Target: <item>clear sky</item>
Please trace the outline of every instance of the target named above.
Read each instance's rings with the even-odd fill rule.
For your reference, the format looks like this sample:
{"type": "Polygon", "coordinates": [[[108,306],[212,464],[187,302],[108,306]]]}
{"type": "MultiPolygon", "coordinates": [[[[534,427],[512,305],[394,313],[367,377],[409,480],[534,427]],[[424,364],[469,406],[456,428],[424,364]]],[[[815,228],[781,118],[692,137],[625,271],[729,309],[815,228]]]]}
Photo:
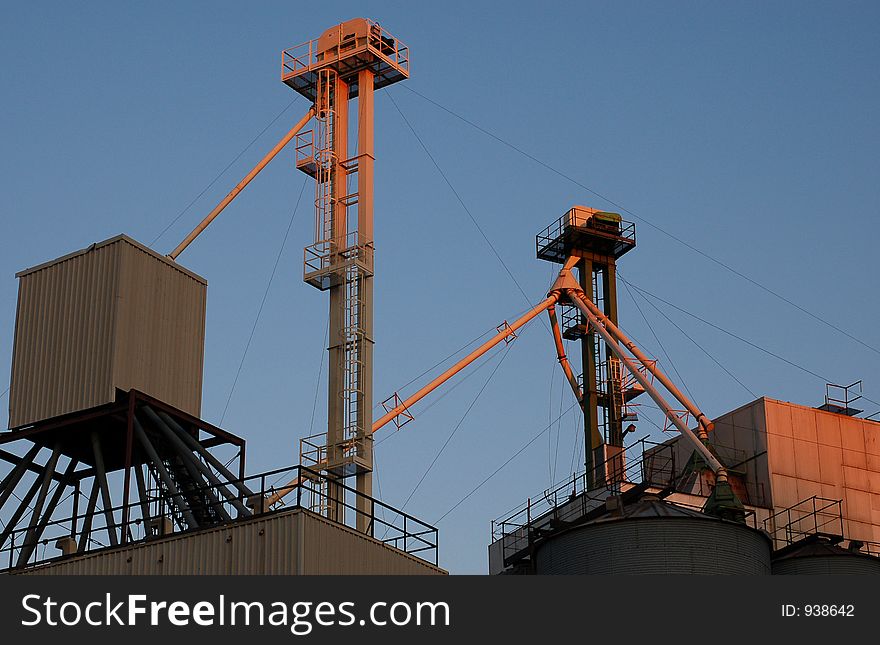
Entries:
{"type": "MultiPolygon", "coordinates": [[[[576,180],[579,186],[397,85],[381,92],[376,101],[376,397],[381,400],[465,343],[527,307],[525,299],[388,98],[392,95],[531,302],[545,294],[552,267],[534,258],[534,234],[576,203],[619,211],[585,186],[635,213],[639,247],[620,262],[625,279],[819,375],[811,375],[657,302],[659,308],[747,387],[740,385],[646,301],[620,289],[620,323],[671,371],[658,338],[699,405],[715,417],[761,395],[812,405],[823,402],[824,378],[843,384],[864,378],[866,395],[879,402],[877,269],[880,127],[880,5],[873,2],[441,2],[4,3],[0,32],[0,151],[0,393],[8,383],[16,299],[16,271],[123,232],[167,254],[307,109],[306,102],[279,81],[280,52],[351,16],[372,16],[412,47],[412,88],[576,180]],[[662,233],[651,223],[871,345],[858,343],[662,233]],[[155,242],[162,230],[295,98],[293,105],[155,242]]],[[[399,432],[383,431],[377,451],[381,498],[401,506],[458,423],[459,428],[405,510],[433,523],[574,402],[562,385],[547,330],[535,323],[516,341],[489,382],[499,357],[443,396],[416,408],[417,419],[399,432]]],[[[298,458],[298,438],[324,429],[323,350],[328,298],[302,281],[302,248],[313,239],[312,184],[309,180],[222,426],[247,438],[250,473],[291,464],[298,458]]],[[[203,418],[218,424],[305,176],[293,169],[292,151],[284,152],[179,260],[209,280],[203,418]]],[[[441,564],[454,572],[484,572],[490,520],[565,476],[583,460],[575,451],[576,419],[572,411],[440,522],[441,564]]],[[[637,434],[664,438],[643,420],[637,434]]]]}

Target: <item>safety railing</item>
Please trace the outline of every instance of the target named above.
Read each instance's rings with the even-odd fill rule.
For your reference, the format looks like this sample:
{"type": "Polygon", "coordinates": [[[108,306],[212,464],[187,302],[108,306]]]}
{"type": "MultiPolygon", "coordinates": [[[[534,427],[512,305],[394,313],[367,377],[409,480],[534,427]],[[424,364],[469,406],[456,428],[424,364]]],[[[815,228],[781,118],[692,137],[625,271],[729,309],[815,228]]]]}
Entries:
{"type": "Polygon", "coordinates": [[[874,557],[880,557],[880,543],[872,541],[861,541],[862,546],[858,550],[861,552],[874,557]]]}
{"type": "Polygon", "coordinates": [[[608,240],[613,254],[617,254],[626,248],[634,246],[636,242],[635,235],[635,223],[623,220],[615,221],[604,220],[595,216],[584,218],[574,218],[571,211],[553,222],[536,236],[536,244],[537,258],[564,262],[571,243],[571,236],[575,233],[589,233],[608,240]]]}
{"type": "MultiPolygon", "coordinates": [[[[644,437],[624,448],[621,453],[611,454],[604,460],[594,465],[594,476],[591,482],[586,471],[580,471],[493,521],[491,525],[492,542],[502,540],[503,557],[507,560],[524,552],[539,535],[575,521],[604,504],[609,495],[617,495],[640,485],[704,496],[711,494],[711,485],[698,477],[700,484],[685,487],[683,475],[688,474],[684,464],[677,463],[677,452],[675,442],[656,443],[644,437]],[[606,483],[602,479],[603,473],[615,473],[615,481],[606,483]]],[[[762,483],[743,481],[750,504],[764,499],[762,483]]],[[[744,452],[732,448],[716,447],[720,457],[724,463],[739,463],[744,452]]],[[[759,525],[756,512],[745,510],[745,524],[757,529],[759,525]]],[[[703,507],[675,501],[677,505],[699,510],[703,507]]]]}
{"type": "Polygon", "coordinates": [[[230,524],[243,519],[295,508],[333,510],[329,518],[351,527],[367,527],[363,532],[383,543],[433,564],[438,564],[438,532],[436,528],[400,510],[357,491],[338,479],[331,479],[322,473],[303,466],[294,466],[266,472],[234,481],[226,481],[187,491],[186,500],[206,500],[201,507],[189,503],[182,509],[180,505],[180,493],[173,495],[155,488],[148,489],[146,498],[104,509],[92,508],[83,512],[74,511],[68,516],[48,522],[36,542],[27,542],[28,526],[10,531],[0,547],[0,570],[16,569],[115,546],[141,543],[171,535],[192,532],[230,524]],[[200,526],[188,524],[183,513],[204,518],[206,510],[230,518],[223,522],[200,526]],[[250,496],[240,492],[237,498],[230,499],[219,493],[221,488],[251,491],[250,496]],[[278,495],[283,497],[269,508],[265,501],[278,495]],[[333,492],[332,499],[329,493],[331,480],[333,492]]]}
{"type": "MultiPolygon", "coordinates": [[[[403,43],[380,25],[371,20],[367,20],[368,32],[365,43],[361,43],[364,39],[353,39],[355,48],[364,47],[374,55],[382,58],[389,64],[408,75],[409,71],[410,55],[409,47],[403,43]]],[[[282,51],[281,63],[282,69],[281,77],[283,81],[303,73],[315,66],[329,62],[323,58],[325,53],[318,48],[319,39],[312,39],[282,51]]],[[[336,49],[340,56],[347,55],[350,41],[344,40],[340,33],[340,39],[331,49],[336,49]]]]}
{"type": "Polygon", "coordinates": [[[673,486],[676,473],[674,445],[652,442],[645,437],[624,448],[621,453],[611,455],[606,459],[594,465],[592,482],[586,471],[575,473],[567,479],[492,522],[491,529],[492,541],[503,540],[503,550],[505,559],[526,549],[537,534],[561,523],[573,522],[603,504],[609,495],[619,494],[640,483],[646,483],[661,488],[673,486]],[[617,476],[616,481],[606,483],[597,481],[599,474],[613,471],[617,476]],[[645,457],[650,460],[652,467],[648,467],[645,457]]]}
{"type": "Polygon", "coordinates": [[[368,275],[372,275],[373,268],[374,250],[373,242],[355,231],[348,234],[340,240],[330,239],[320,240],[304,248],[304,280],[322,289],[326,289],[334,283],[334,278],[341,280],[341,276],[335,275],[344,268],[351,265],[357,265],[368,275]]]}
{"type": "Polygon", "coordinates": [[[829,499],[817,496],[812,496],[789,507],[776,512],[763,521],[764,528],[773,540],[775,549],[782,548],[809,536],[815,535],[842,539],[844,535],[842,505],[842,500],[829,499]]]}

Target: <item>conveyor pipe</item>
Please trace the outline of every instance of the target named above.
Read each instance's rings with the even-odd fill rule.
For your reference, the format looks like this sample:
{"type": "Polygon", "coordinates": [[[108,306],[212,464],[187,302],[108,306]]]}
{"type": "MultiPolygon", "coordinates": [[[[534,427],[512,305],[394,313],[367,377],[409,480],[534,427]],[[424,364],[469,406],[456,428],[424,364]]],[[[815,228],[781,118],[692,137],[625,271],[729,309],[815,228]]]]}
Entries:
{"type": "Polygon", "coordinates": [[[315,114],[315,110],[313,106],[307,113],[244,178],[186,237],[167,257],[175,261],[180,253],[187,248],[194,239],[204,231],[207,227],[259,173],[295,136],[315,114]]]}
{"type": "MultiPolygon", "coordinates": [[[[672,408],[662,395],[626,354],[617,340],[609,331],[602,320],[596,316],[592,308],[588,304],[592,304],[581,289],[568,289],[567,294],[573,303],[587,318],[592,328],[601,336],[608,346],[665,414],[670,421],[694,446],[703,457],[718,477],[719,481],[727,481],[726,469],[715,457],[706,446],[681,419],[674,413],[672,408]]],[[[655,373],[658,379],[663,383],[662,379],[655,373]]]]}

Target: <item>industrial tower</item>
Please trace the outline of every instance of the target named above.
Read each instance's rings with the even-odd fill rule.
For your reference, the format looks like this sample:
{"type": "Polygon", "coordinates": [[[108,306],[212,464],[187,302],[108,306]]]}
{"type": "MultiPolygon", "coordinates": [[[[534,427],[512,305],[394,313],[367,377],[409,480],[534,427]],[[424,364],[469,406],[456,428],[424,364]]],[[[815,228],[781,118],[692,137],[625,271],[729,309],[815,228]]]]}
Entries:
{"type": "MultiPolygon", "coordinates": [[[[575,306],[562,304],[562,336],[568,340],[580,340],[581,351],[585,454],[585,469],[592,486],[600,486],[617,482],[623,477],[623,423],[635,416],[628,404],[643,391],[622,366],[606,343],[601,343],[581,312],[575,306]]],[[[536,236],[537,258],[563,265],[572,256],[577,258],[578,281],[585,294],[615,326],[618,322],[616,275],[616,260],[635,247],[635,224],[621,220],[620,215],[582,206],[575,206],[536,236]]]]}
{"type": "MultiPolygon", "coordinates": [[[[409,77],[409,49],[375,22],[360,17],[327,29],[319,38],[282,52],[282,81],[314,103],[315,129],[296,136],[296,167],[315,179],[315,241],[304,249],[304,282],[330,293],[327,433],[307,438],[302,442],[301,459],[335,478],[355,477],[358,504],[367,503],[372,494],[373,440],[371,435],[373,398],[373,288],[374,266],[373,217],[374,138],[373,124],[374,90],[409,77]]],[[[341,520],[345,504],[342,490],[330,485],[327,517],[341,520]]],[[[370,509],[358,508],[359,530],[365,530],[370,509]]]]}

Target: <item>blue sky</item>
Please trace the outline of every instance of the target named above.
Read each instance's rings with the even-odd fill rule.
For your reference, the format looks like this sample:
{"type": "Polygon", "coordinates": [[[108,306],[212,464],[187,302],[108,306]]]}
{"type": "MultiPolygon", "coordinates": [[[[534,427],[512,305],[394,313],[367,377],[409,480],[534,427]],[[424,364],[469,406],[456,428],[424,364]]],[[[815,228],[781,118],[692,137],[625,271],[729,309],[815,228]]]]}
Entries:
{"type": "MultiPolygon", "coordinates": [[[[864,380],[866,395],[880,402],[877,354],[651,227],[648,221],[879,349],[876,297],[880,142],[880,6],[871,2],[651,3],[299,2],[111,3],[7,3],[0,29],[2,91],[0,177],[0,392],[7,386],[19,270],[122,232],[149,244],[296,95],[279,81],[280,52],[351,16],[375,17],[412,48],[412,88],[636,214],[639,247],[620,262],[625,279],[833,381],[864,380]]],[[[534,259],[534,234],[575,203],[619,210],[594,194],[516,152],[397,85],[376,96],[376,396],[382,399],[463,344],[527,307],[524,298],[388,99],[391,94],[531,300],[544,295],[552,268],[534,259]]],[[[312,240],[311,186],[309,182],[222,426],[248,439],[249,472],[296,462],[298,438],[322,430],[325,418],[322,362],[328,298],[301,281],[302,248],[312,240]]],[[[210,281],[203,418],[218,423],[303,181],[288,150],[269,166],[179,261],[210,281]]],[[[517,340],[406,509],[434,522],[568,406],[545,328],[535,323],[517,340]]],[[[441,522],[441,563],[454,572],[485,572],[490,520],[563,477],[582,459],[575,452],[576,421],[570,413],[441,522]]],[[[444,397],[376,449],[382,499],[401,505],[492,372],[490,363],[444,397]]],[[[700,406],[713,417],[751,400],[751,395],[639,296],[635,296],[653,333],[625,289],[620,289],[620,322],[650,353],[663,357],[655,332],[700,406]]],[[[659,303],[659,307],[754,393],[811,405],[822,403],[824,382],[659,303]]],[[[167,253],[308,108],[300,97],[158,241],[154,248],[167,253]]]]}

